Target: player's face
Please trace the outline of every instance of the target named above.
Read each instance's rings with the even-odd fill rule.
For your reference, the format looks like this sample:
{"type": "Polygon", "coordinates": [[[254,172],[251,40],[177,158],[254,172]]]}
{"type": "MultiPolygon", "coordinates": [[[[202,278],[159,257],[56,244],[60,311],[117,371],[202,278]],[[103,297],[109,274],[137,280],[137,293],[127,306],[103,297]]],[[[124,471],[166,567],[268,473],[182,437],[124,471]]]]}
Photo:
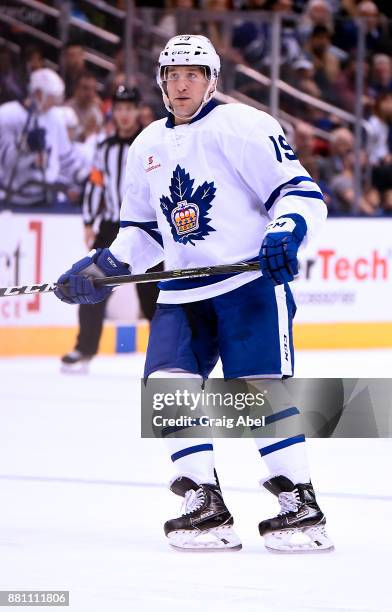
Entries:
{"type": "Polygon", "coordinates": [[[41,90],[37,90],[33,92],[32,97],[35,101],[40,112],[44,113],[50,110],[54,106],[55,106],[57,101],[55,97],[49,94],[44,94],[41,90]]]}
{"type": "Polygon", "coordinates": [[[164,79],[166,83],[168,97],[176,118],[176,123],[185,123],[188,117],[192,116],[198,109],[210,84],[203,67],[185,66],[175,66],[166,68],[164,79]]]}
{"type": "Polygon", "coordinates": [[[139,111],[136,106],[132,103],[126,101],[122,102],[118,101],[113,106],[113,119],[116,127],[121,137],[123,134],[125,138],[128,132],[132,132],[136,126],[138,122],[139,115],[139,111]]]}

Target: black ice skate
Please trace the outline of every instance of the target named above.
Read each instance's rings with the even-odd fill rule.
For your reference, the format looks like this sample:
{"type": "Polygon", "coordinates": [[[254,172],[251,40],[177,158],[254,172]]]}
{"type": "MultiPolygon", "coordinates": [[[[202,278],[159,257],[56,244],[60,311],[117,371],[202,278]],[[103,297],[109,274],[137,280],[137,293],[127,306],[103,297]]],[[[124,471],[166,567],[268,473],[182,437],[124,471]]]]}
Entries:
{"type": "Polygon", "coordinates": [[[320,552],[331,551],[335,548],[327,535],[325,529],[326,519],[316,501],[314,490],[311,483],[300,483],[295,485],[286,476],[276,476],[264,482],[264,487],[278,497],[281,507],[281,512],[275,517],[262,521],[259,525],[260,536],[264,536],[266,548],[273,552],[285,553],[298,552],[320,552]]]}
{"type": "Polygon", "coordinates": [[[183,497],[183,512],[180,517],[167,521],[164,526],[165,533],[173,547],[184,550],[205,551],[239,550],[243,547],[233,528],[233,518],[225,505],[219,485],[205,484],[198,485],[190,479],[185,477],[180,477],[175,480],[170,487],[173,492],[183,497]]]}
{"type": "Polygon", "coordinates": [[[74,373],[83,374],[88,373],[89,363],[93,357],[90,355],[86,355],[77,350],[74,350],[64,355],[61,359],[61,373],[74,373]]]}

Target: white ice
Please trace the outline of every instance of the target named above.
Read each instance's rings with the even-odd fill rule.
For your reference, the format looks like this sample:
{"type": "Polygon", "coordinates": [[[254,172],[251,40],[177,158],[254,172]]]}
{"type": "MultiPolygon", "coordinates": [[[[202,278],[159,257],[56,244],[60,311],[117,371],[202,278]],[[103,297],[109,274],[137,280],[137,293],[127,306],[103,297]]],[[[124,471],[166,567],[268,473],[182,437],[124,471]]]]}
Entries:
{"type": "MultiPolygon", "coordinates": [[[[239,611],[391,612],[392,493],[391,489],[392,455],[391,440],[373,439],[351,440],[310,440],[308,444],[314,483],[327,518],[329,534],[335,542],[337,552],[321,555],[273,555],[265,551],[257,529],[258,522],[276,511],[276,502],[256,484],[265,471],[251,440],[217,440],[216,457],[226,501],[236,519],[236,528],[244,543],[241,553],[179,553],[169,548],[161,524],[179,512],[178,499],[165,486],[172,472],[165,448],[159,441],[140,439],[139,377],[142,371],[143,355],[97,357],[88,376],[60,375],[58,360],[51,358],[0,359],[0,590],[69,590],[71,612],[120,612],[152,610],[162,612],[239,611]]],[[[297,354],[297,376],[375,377],[391,375],[392,351],[304,352],[297,354]]]]}

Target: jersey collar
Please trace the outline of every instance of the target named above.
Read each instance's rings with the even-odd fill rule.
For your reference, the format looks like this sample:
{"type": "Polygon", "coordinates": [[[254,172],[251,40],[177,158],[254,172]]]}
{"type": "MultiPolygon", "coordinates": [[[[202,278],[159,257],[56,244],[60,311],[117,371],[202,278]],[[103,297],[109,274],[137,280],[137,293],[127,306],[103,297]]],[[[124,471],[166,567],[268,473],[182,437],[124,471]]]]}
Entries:
{"type": "MultiPolygon", "coordinates": [[[[202,109],[198,115],[191,120],[187,125],[191,124],[203,118],[213,110],[219,104],[214,100],[210,100],[202,109]]],[[[174,121],[174,115],[171,113],[169,113],[167,119],[165,126],[172,129],[176,127],[174,121]]]]}

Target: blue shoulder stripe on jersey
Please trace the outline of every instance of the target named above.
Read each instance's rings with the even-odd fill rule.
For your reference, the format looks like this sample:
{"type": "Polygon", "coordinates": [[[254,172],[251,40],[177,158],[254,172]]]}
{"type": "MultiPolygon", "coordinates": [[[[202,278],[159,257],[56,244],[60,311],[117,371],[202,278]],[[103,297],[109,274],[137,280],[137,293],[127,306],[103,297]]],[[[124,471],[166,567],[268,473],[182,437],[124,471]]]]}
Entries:
{"type": "Polygon", "coordinates": [[[284,183],[277,187],[271,194],[265,203],[265,207],[267,211],[271,208],[279,196],[282,189],[287,186],[291,185],[295,186],[302,182],[316,182],[308,176],[297,176],[284,183]]]}
{"type": "MultiPolygon", "coordinates": [[[[211,276],[195,278],[183,279],[178,279],[167,281],[162,281],[158,283],[158,288],[164,291],[175,290],[181,290],[190,289],[207,286],[214,284],[236,275],[236,273],[228,273],[230,274],[211,275],[211,276]]],[[[259,260],[258,256],[254,257],[254,258],[247,260],[247,263],[253,262],[259,260]]]]}
{"type": "MultiPolygon", "coordinates": [[[[202,109],[196,117],[189,121],[189,125],[201,119],[211,112],[218,104],[215,100],[210,100],[202,109]]],[[[175,127],[174,118],[173,114],[169,112],[165,126],[172,129],[175,127]]]]}
{"type": "Polygon", "coordinates": [[[154,221],[150,222],[142,222],[120,221],[120,228],[131,227],[136,227],[144,231],[163,247],[163,243],[161,235],[158,229],[157,222],[154,221]]]}
{"type": "MultiPolygon", "coordinates": [[[[295,190],[294,190],[284,194],[282,197],[286,197],[292,195],[294,195],[306,198],[312,198],[322,200],[324,199],[322,193],[318,191],[295,190]]],[[[287,215],[282,215],[285,216],[287,215]]]]}

